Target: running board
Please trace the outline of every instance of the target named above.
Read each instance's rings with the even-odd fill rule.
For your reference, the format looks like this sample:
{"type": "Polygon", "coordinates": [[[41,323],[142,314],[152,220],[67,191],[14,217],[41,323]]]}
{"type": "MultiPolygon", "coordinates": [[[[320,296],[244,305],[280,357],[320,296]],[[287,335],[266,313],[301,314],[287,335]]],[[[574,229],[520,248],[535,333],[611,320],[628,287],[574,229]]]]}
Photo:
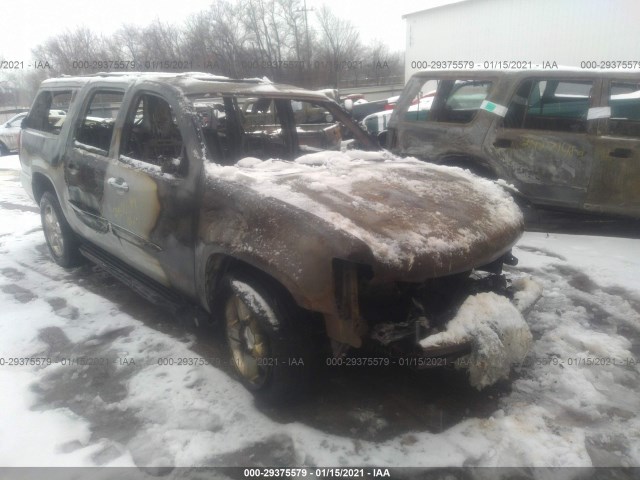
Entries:
{"type": "Polygon", "coordinates": [[[157,306],[167,309],[174,315],[182,319],[189,319],[195,321],[196,325],[207,322],[211,322],[209,314],[203,309],[179,294],[140,273],[114,256],[91,244],[83,243],[79,248],[82,255],[90,261],[106,271],[140,295],[157,306]]]}

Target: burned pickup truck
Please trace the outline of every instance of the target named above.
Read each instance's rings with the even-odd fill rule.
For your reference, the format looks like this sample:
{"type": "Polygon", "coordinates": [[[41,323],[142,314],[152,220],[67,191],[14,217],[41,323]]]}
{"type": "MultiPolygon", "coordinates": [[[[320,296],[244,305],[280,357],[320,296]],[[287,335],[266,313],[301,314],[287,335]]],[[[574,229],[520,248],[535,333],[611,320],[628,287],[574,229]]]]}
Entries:
{"type": "Polygon", "coordinates": [[[493,377],[477,380],[479,387],[509,372],[509,359],[524,355],[530,335],[519,313],[505,297],[485,292],[466,298],[480,280],[475,272],[485,269],[487,277],[499,277],[503,262],[513,263],[510,250],[522,233],[522,217],[512,198],[497,185],[462,170],[398,158],[384,151],[334,102],[317,93],[260,80],[237,80],[196,73],[188,74],[107,74],[44,81],[23,127],[20,155],[23,186],[40,206],[45,238],[53,259],[64,268],[77,265],[82,256],[92,260],[149,299],[181,313],[190,312],[198,324],[223,324],[233,364],[246,387],[267,397],[284,398],[307,381],[311,367],[326,346],[331,355],[341,356],[348,350],[374,344],[389,354],[421,359],[452,358],[477,352],[474,331],[493,327],[503,361],[493,377]],[[349,128],[353,150],[324,150],[304,140],[305,118],[295,111],[313,112],[323,124],[336,124],[334,136],[349,128]],[[265,123],[257,116],[247,119],[247,99],[264,105],[265,123]],[[51,108],[68,111],[63,125],[48,122],[51,108]],[[468,310],[471,301],[484,304],[470,317],[455,316],[468,310]],[[507,341],[517,331],[519,341],[507,341]]]}

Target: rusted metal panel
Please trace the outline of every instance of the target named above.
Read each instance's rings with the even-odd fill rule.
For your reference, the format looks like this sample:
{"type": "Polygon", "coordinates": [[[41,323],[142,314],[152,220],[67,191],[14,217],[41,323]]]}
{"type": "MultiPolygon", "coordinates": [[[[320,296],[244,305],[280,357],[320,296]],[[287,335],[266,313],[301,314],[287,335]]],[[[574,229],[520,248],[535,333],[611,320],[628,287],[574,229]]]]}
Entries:
{"type": "MultiPolygon", "coordinates": [[[[22,161],[51,178],[71,226],[77,233],[156,281],[200,301],[205,308],[209,308],[208,280],[225,262],[211,259],[227,258],[250,265],[281,283],[301,307],[324,315],[328,337],[346,344],[360,347],[369,327],[359,305],[360,276],[349,267],[341,273],[336,270],[335,259],[367,268],[371,274],[367,281],[372,285],[425,282],[432,279],[462,273],[494,261],[509,251],[522,233],[522,218],[513,202],[496,187],[459,171],[415,162],[401,162],[384,153],[353,163],[342,173],[290,164],[292,171],[276,172],[267,178],[257,178],[251,170],[235,166],[208,168],[212,159],[200,129],[193,100],[204,95],[255,97],[315,102],[352,130],[352,134],[364,149],[376,150],[376,143],[352,122],[347,113],[321,94],[260,81],[232,82],[209,76],[146,74],[142,75],[111,75],[47,81],[42,88],[81,88],[60,134],[56,139],[28,129],[24,136],[22,161]],[[127,157],[122,145],[137,98],[147,94],[164,98],[175,114],[184,148],[182,174],[170,174],[158,165],[143,165],[127,157]],[[85,152],[77,159],[71,130],[82,114],[89,93],[98,89],[119,89],[126,93],[115,124],[109,153],[85,152]],[[74,174],[73,161],[83,164],[74,174]],[[95,219],[103,221],[109,228],[100,228],[95,219]],[[325,183],[326,188],[313,187],[314,182],[325,183]],[[337,180],[342,188],[333,188],[337,180]]],[[[446,142],[465,143],[455,133],[443,131],[446,142]]]]}
{"type": "MultiPolygon", "coordinates": [[[[392,152],[405,156],[414,156],[430,162],[458,165],[461,161],[468,169],[477,165],[512,184],[529,200],[540,205],[640,217],[640,200],[637,193],[640,180],[638,165],[640,161],[638,127],[630,128],[626,134],[608,135],[607,129],[611,122],[606,113],[610,94],[609,85],[612,81],[640,83],[640,75],[635,72],[567,70],[560,69],[532,71],[429,71],[417,73],[407,84],[390,121],[389,139],[392,152]],[[473,119],[466,124],[432,121],[408,121],[404,117],[422,84],[428,79],[441,80],[488,80],[494,83],[485,100],[496,107],[501,114],[479,109],[473,119]],[[529,82],[534,86],[536,81],[590,83],[591,87],[584,115],[575,125],[570,125],[567,117],[550,115],[546,120],[541,116],[538,120],[541,124],[533,128],[511,125],[507,115],[516,103],[528,100],[519,97],[519,88],[529,82]]],[[[560,94],[565,100],[572,101],[571,95],[560,94]]],[[[433,102],[437,109],[438,98],[433,102]]]]}

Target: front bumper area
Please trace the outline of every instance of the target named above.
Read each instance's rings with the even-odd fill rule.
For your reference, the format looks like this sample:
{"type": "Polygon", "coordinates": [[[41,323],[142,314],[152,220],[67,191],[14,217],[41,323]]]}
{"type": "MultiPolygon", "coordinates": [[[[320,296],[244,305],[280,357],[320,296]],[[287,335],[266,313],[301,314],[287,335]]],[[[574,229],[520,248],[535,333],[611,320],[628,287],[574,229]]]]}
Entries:
{"type": "MultiPolygon", "coordinates": [[[[531,348],[532,336],[523,314],[531,309],[542,293],[541,287],[531,279],[522,278],[515,281],[503,292],[498,287],[476,292],[471,291],[457,303],[458,307],[443,313],[449,319],[434,324],[432,317],[423,309],[418,313],[414,312],[407,320],[399,323],[386,323],[375,325],[370,336],[372,342],[387,355],[395,359],[395,364],[421,369],[453,365],[457,368],[468,368],[469,380],[474,387],[481,389],[509,376],[513,366],[522,363],[531,348]]],[[[491,277],[492,281],[505,278],[501,275],[491,277]]],[[[416,311],[419,306],[416,302],[416,311]]]]}

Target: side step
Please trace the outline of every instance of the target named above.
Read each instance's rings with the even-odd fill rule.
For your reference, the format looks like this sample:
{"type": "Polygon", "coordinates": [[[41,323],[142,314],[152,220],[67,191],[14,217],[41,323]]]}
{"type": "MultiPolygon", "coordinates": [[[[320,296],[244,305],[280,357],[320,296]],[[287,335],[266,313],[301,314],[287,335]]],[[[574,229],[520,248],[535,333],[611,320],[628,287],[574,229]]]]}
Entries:
{"type": "Polygon", "coordinates": [[[167,309],[181,320],[188,319],[193,320],[197,324],[211,322],[209,313],[181,295],[170,289],[147,277],[107,252],[91,244],[83,243],[79,248],[82,255],[90,261],[106,271],[140,295],[152,303],[163,308],[167,309]]]}

